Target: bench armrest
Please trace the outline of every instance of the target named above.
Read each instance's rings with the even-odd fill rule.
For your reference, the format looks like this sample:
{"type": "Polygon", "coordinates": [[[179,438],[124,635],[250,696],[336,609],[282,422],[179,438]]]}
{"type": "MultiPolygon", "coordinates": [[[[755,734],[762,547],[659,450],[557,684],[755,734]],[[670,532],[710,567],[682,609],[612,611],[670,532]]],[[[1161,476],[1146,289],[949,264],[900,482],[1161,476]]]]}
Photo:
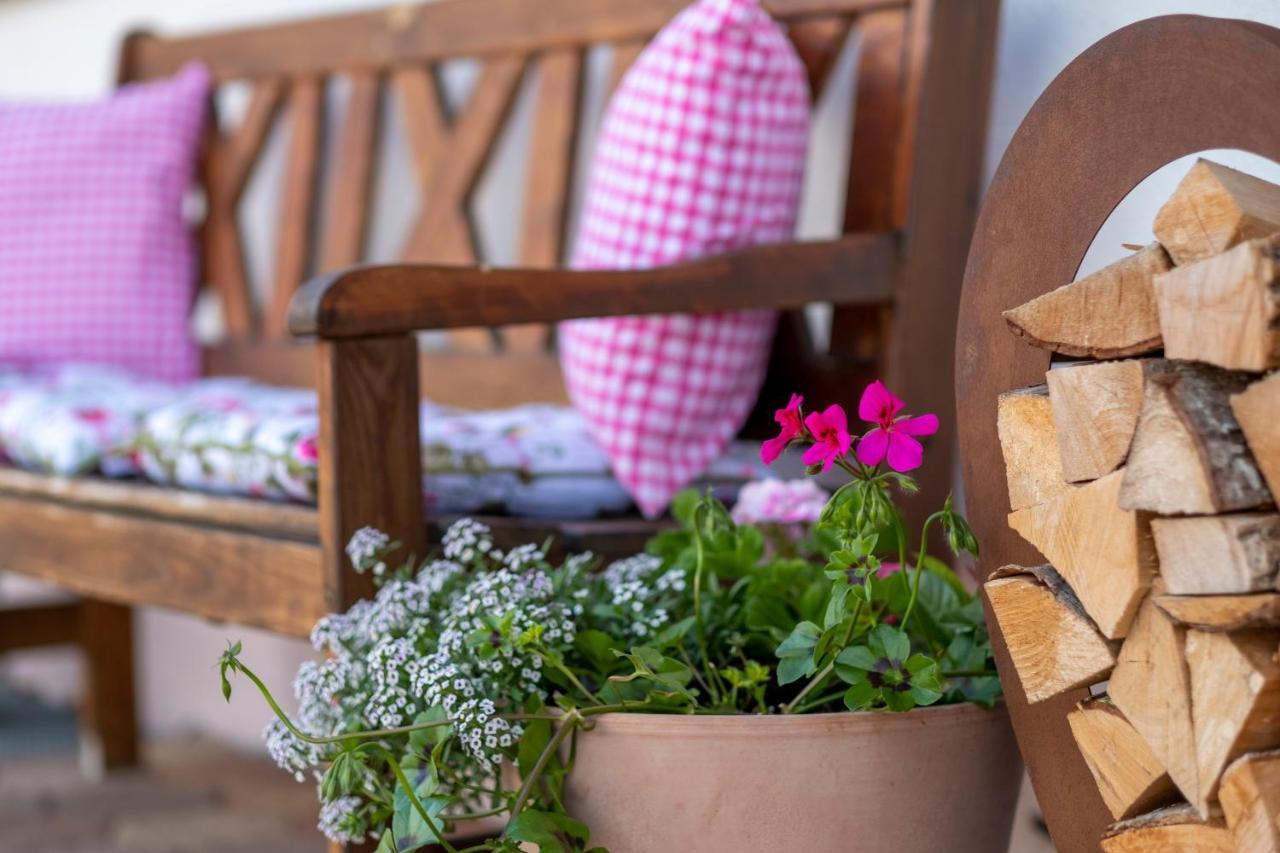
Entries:
{"type": "Polygon", "coordinates": [[[815,301],[842,304],[887,304],[891,299],[898,247],[895,234],[863,233],[828,241],[758,247],[675,266],[633,271],[585,271],[513,269],[427,265],[378,265],[353,267],[313,279],[298,291],[291,303],[288,328],[295,335],[331,339],[390,336],[425,330],[552,322],[587,317],[686,312],[700,313],[757,308],[796,308],[815,301]]]}

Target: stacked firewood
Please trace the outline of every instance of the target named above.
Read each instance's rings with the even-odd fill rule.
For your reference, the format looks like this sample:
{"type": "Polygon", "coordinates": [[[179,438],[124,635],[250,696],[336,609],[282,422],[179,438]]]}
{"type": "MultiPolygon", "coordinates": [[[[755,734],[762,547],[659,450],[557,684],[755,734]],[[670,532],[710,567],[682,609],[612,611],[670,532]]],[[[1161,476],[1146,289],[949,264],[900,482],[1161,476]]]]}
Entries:
{"type": "Polygon", "coordinates": [[[1280,187],[1202,159],[1193,167],[1155,218],[1156,242],[1110,266],[1005,313],[1013,333],[1062,356],[1041,386],[1007,392],[1000,398],[998,421],[1011,503],[1010,526],[1044,555],[1048,566],[1001,568],[985,586],[1028,700],[1034,703],[1086,685],[1093,695],[1069,713],[1070,728],[1116,822],[1101,843],[1107,853],[1180,850],[1280,852],[1280,519],[1280,370],[1280,322],[1280,187]]]}

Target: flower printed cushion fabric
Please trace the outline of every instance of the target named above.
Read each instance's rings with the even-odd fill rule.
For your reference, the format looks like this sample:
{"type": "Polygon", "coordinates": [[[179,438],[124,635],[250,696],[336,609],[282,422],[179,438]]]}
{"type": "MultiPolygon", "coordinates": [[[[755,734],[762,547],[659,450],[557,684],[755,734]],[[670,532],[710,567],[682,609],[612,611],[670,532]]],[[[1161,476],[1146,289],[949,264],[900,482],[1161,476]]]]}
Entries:
{"type": "Polygon", "coordinates": [[[173,393],[171,387],[162,383],[138,381],[126,373],[107,367],[84,365],[66,365],[30,371],[17,371],[0,374],[0,451],[8,462],[33,471],[68,476],[97,472],[112,476],[130,476],[138,472],[133,446],[143,414],[173,393]]]}
{"type": "Polygon", "coordinates": [[[197,275],[195,240],[183,214],[184,197],[192,185],[210,84],[206,69],[192,64],[170,79],[124,86],[108,98],[93,103],[0,103],[0,359],[25,359],[45,364],[88,362],[124,368],[139,376],[168,381],[188,380],[198,373],[198,351],[189,333],[189,316],[197,275]]]}
{"type": "MultiPolygon", "coordinates": [[[[611,100],[600,133],[572,265],[578,268],[648,268],[794,237],[809,129],[809,94],[805,71],[785,33],[753,0],[699,0],[668,25],[634,63],[611,100]]],[[[684,315],[593,319],[561,324],[561,359],[569,394],[611,462],[614,473],[647,515],[654,515],[722,453],[750,411],[762,382],[775,321],[773,312],[749,311],[697,316],[684,315]]]]}

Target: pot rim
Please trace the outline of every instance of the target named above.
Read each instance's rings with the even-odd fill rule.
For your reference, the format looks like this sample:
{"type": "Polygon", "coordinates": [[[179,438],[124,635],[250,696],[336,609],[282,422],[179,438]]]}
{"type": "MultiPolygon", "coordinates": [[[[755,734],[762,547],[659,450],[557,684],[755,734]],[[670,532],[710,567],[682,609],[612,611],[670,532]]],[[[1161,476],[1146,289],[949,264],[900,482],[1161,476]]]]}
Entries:
{"type": "Polygon", "coordinates": [[[876,711],[850,711],[809,714],[674,714],[617,712],[599,715],[588,720],[585,731],[600,730],[613,734],[658,734],[694,737],[711,735],[789,737],[811,737],[816,734],[836,734],[851,730],[891,731],[917,730],[921,727],[962,727],[979,726],[1008,720],[1007,707],[1002,699],[991,710],[969,702],[916,708],[906,712],[876,711]]]}

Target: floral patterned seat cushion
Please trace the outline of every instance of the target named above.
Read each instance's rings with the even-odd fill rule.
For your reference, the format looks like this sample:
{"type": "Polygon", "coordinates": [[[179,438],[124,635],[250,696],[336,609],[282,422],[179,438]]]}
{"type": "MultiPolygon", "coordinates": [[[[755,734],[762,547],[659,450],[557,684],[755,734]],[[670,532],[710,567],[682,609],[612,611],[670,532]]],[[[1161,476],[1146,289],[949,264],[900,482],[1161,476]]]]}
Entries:
{"type": "MultiPolygon", "coordinates": [[[[140,476],[155,483],[208,492],[311,503],[316,495],[318,416],[314,392],[263,386],[244,379],[208,379],[182,386],[142,383],[111,369],[70,366],[43,373],[0,371],[0,451],[13,465],[61,475],[140,476]]],[[[486,412],[451,410],[425,401],[421,418],[425,501],[429,509],[446,513],[497,511],[522,516],[587,518],[630,510],[632,499],[612,475],[607,457],[588,433],[582,418],[569,406],[533,405],[486,412]]],[[[742,482],[762,473],[753,445],[740,445],[713,466],[703,482],[730,496],[742,482]]]]}

